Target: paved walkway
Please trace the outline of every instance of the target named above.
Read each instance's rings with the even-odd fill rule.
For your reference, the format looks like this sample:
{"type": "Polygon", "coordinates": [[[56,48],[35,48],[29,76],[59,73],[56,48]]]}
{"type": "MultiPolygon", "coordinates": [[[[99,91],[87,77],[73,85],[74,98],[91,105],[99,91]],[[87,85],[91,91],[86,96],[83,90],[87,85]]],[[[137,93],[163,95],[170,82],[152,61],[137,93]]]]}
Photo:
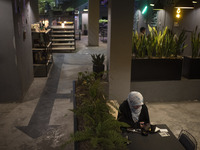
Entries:
{"type": "MultiPolygon", "coordinates": [[[[55,150],[60,149],[60,145],[61,145],[68,139],[74,128],[73,119],[73,113],[68,109],[73,109],[72,94],[72,82],[77,79],[78,72],[85,71],[92,71],[92,63],[90,54],[101,53],[106,53],[106,44],[100,43],[100,47],[87,47],[87,37],[82,37],[82,41],[77,41],[77,53],[61,53],[53,54],[54,60],[54,64],[48,77],[40,78],[35,78],[28,92],[24,98],[21,103],[16,103],[0,104],[0,149],[3,150],[55,150]]],[[[73,143],[65,148],[67,150],[73,150],[73,143]]]]}
{"type": "MultiPolygon", "coordinates": [[[[68,110],[73,108],[72,95],[72,81],[77,79],[77,73],[81,71],[91,71],[92,69],[91,54],[102,53],[106,54],[106,44],[100,43],[100,47],[87,47],[87,37],[82,37],[82,41],[77,41],[77,53],[54,54],[54,64],[48,78],[35,78],[27,94],[21,103],[16,103],[0,104],[0,150],[59,150],[61,145],[68,139],[71,133],[73,133],[73,113],[68,110]]],[[[169,102],[171,103],[156,102],[147,104],[149,110],[151,121],[156,124],[167,124],[177,137],[181,129],[185,129],[191,132],[196,138],[200,145],[200,132],[199,128],[200,120],[200,105],[199,101],[191,101],[189,102],[169,102]]],[[[73,150],[73,143],[65,148],[67,150],[73,150]]]]}

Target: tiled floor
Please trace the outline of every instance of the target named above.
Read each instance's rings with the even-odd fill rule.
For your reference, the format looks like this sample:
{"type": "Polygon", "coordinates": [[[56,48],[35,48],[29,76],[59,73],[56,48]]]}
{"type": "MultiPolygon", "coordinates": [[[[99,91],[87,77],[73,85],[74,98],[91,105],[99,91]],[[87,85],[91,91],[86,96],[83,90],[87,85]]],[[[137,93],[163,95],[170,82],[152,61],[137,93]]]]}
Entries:
{"type": "MultiPolygon", "coordinates": [[[[69,109],[73,109],[73,103],[71,98],[72,88],[72,83],[77,77],[77,73],[81,71],[91,71],[92,69],[91,54],[98,53],[102,53],[106,54],[106,43],[100,43],[100,47],[87,47],[87,37],[82,37],[82,41],[77,41],[77,53],[54,54],[54,64],[48,78],[35,78],[29,90],[22,103],[16,103],[0,104],[0,150],[55,150],[59,149],[62,144],[69,139],[70,134],[73,133],[73,114],[69,109]]],[[[200,120],[200,105],[199,101],[193,102],[187,102],[151,102],[147,103],[152,123],[159,124],[167,124],[177,137],[181,129],[186,129],[194,135],[200,145],[200,132],[199,128],[200,120]]],[[[65,148],[67,150],[73,150],[73,143],[65,148]]]]}

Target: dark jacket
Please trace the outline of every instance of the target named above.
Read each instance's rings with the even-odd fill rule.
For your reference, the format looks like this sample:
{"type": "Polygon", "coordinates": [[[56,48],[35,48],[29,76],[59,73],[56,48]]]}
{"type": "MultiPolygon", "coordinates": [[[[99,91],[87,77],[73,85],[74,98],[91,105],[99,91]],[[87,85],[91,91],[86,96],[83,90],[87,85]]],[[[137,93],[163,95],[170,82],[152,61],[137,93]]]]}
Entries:
{"type": "Polygon", "coordinates": [[[119,121],[124,122],[130,125],[131,127],[136,128],[140,128],[139,122],[141,122],[150,123],[148,109],[146,105],[144,105],[146,104],[142,105],[142,108],[141,113],[140,113],[138,122],[134,123],[134,121],[132,119],[131,111],[127,100],[126,100],[120,105],[119,109],[118,118],[119,121]]]}

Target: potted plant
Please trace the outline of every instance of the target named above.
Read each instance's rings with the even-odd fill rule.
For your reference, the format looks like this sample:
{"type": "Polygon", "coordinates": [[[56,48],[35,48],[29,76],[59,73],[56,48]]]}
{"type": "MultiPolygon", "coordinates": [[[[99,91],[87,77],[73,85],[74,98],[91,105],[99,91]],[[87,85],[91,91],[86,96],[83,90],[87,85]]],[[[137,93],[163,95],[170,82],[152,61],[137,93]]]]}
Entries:
{"type": "Polygon", "coordinates": [[[122,126],[128,127],[128,125],[115,119],[110,113],[110,107],[106,104],[110,102],[109,101],[105,93],[104,94],[104,89],[103,85],[99,79],[95,79],[94,73],[84,72],[80,72],[78,75],[78,81],[74,85],[74,103],[76,107],[73,111],[75,114],[75,120],[77,120],[77,124],[75,132],[71,135],[71,139],[67,142],[75,142],[75,150],[100,150],[107,149],[112,150],[117,149],[122,150],[127,149],[126,143],[128,142],[128,139],[122,136],[120,128],[122,126]]]}
{"type": "Polygon", "coordinates": [[[197,32],[198,28],[197,25],[195,29],[191,34],[191,41],[192,51],[192,55],[191,57],[187,56],[184,56],[183,67],[183,76],[190,79],[200,79],[200,31],[198,34],[197,32]]]}
{"type": "Polygon", "coordinates": [[[186,38],[184,29],[178,37],[174,34],[166,27],[163,31],[164,32],[158,31],[157,31],[155,27],[151,28],[149,25],[149,34],[147,35],[139,36],[137,32],[133,33],[133,50],[132,50],[134,55],[132,59],[131,80],[132,81],[144,81],[167,80],[180,80],[181,78],[182,66],[182,59],[181,55],[185,47],[186,47],[184,43],[186,38]]]}
{"type": "Polygon", "coordinates": [[[97,74],[102,74],[102,76],[104,71],[105,65],[104,66],[105,55],[103,54],[92,54],[91,57],[92,57],[93,67],[93,72],[97,74]]]}

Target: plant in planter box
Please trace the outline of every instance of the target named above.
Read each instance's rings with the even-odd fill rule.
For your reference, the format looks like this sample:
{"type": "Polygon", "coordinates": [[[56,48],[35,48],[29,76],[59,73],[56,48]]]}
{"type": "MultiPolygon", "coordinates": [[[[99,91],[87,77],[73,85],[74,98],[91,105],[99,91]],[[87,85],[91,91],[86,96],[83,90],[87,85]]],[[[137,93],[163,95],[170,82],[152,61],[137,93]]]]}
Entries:
{"type": "Polygon", "coordinates": [[[146,43],[145,45],[146,41],[146,36],[139,36],[139,35],[136,30],[135,34],[133,31],[132,40],[132,52],[136,54],[134,55],[138,58],[142,58],[145,57],[146,49],[146,43]]]}
{"type": "Polygon", "coordinates": [[[200,79],[200,68],[199,70],[200,66],[200,31],[198,34],[197,31],[198,27],[196,26],[195,30],[191,33],[191,37],[192,53],[192,57],[184,56],[183,67],[183,71],[182,73],[184,77],[191,79],[200,79]]]}
{"type": "Polygon", "coordinates": [[[77,108],[73,110],[76,115],[78,119],[79,125],[81,124],[81,128],[72,135],[71,136],[71,142],[75,141],[79,142],[79,149],[84,150],[81,146],[86,147],[91,150],[102,150],[106,149],[111,150],[116,150],[114,149],[122,150],[127,149],[125,144],[129,141],[124,137],[122,136],[120,128],[122,126],[128,127],[128,125],[124,123],[117,121],[109,112],[109,108],[110,108],[107,104],[108,100],[105,98],[102,85],[99,79],[95,80],[94,73],[84,72],[86,73],[79,73],[78,78],[78,86],[75,91],[82,91],[76,94],[77,108]]]}
{"type": "Polygon", "coordinates": [[[149,28],[149,34],[146,36],[139,37],[137,33],[133,33],[133,51],[135,54],[136,58],[140,58],[138,59],[132,59],[132,75],[131,80],[133,81],[137,80],[138,81],[143,81],[164,80],[179,80],[181,79],[182,57],[179,59],[173,59],[175,58],[182,53],[185,47],[185,41],[186,37],[185,35],[185,31],[182,31],[180,35],[178,37],[170,31],[167,27],[162,31],[157,31],[155,27],[151,28],[153,27],[148,26],[149,28]]]}
{"type": "Polygon", "coordinates": [[[178,55],[182,55],[184,50],[187,46],[185,43],[186,38],[187,40],[186,32],[187,31],[183,30],[182,31],[179,35],[177,39],[175,34],[174,39],[176,43],[175,46],[175,51],[174,56],[177,57],[178,55]]]}
{"type": "Polygon", "coordinates": [[[192,32],[191,37],[192,51],[192,57],[194,58],[195,57],[199,57],[200,55],[199,51],[200,47],[200,31],[198,34],[197,31],[198,28],[197,25],[194,32],[192,32]]]}
{"type": "Polygon", "coordinates": [[[102,76],[104,71],[105,65],[104,66],[105,55],[103,54],[92,54],[91,57],[92,57],[93,67],[93,72],[97,74],[97,75],[101,74],[99,75],[102,76]]]}

